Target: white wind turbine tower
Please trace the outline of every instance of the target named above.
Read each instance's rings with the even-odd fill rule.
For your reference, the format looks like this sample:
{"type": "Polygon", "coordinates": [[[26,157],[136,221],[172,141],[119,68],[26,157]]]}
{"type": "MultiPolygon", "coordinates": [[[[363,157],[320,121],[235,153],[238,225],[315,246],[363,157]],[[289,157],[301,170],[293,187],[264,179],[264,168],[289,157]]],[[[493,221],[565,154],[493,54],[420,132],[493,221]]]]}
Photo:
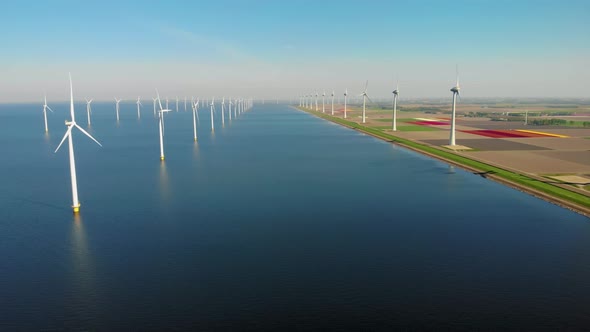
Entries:
{"type": "Polygon", "coordinates": [[[222,126],[224,126],[225,122],[224,116],[225,108],[225,97],[222,98],[221,109],[221,114],[222,122],[222,126]]]}
{"type": "Polygon", "coordinates": [[[178,105],[179,101],[178,96],[176,96],[176,112],[178,112],[178,105]]]}
{"type": "Polygon", "coordinates": [[[315,108],[316,113],[318,111],[319,111],[318,105],[318,101],[319,95],[316,91],[315,108]]]}
{"type": "Polygon", "coordinates": [[[237,117],[238,102],[237,99],[234,99],[234,119],[238,118],[237,117]]]}
{"type": "Polygon", "coordinates": [[[460,85],[459,87],[458,66],[457,68],[456,81],[456,85],[452,88],[449,90],[453,93],[452,110],[451,126],[450,133],[450,140],[449,145],[451,146],[455,146],[455,129],[456,107],[456,100],[459,95],[460,85]]]}
{"type": "Polygon", "coordinates": [[[52,112],[53,114],[53,111],[47,104],[46,94],[44,97],[43,114],[44,116],[45,132],[48,132],[47,115],[46,111],[48,110],[52,112]]]}
{"type": "Polygon", "coordinates": [[[138,119],[140,119],[141,115],[140,111],[140,107],[142,106],[139,95],[136,102],[137,106],[137,111],[138,119]]]}
{"type": "Polygon", "coordinates": [[[331,114],[333,117],[334,113],[334,99],[335,95],[334,90],[331,94],[331,114]]]}
{"type": "Polygon", "coordinates": [[[91,124],[91,115],[90,117],[91,111],[91,104],[93,100],[94,99],[87,100],[89,99],[85,99],[87,104],[86,106],[87,114],[87,122],[89,127],[91,124]]]}
{"type": "Polygon", "coordinates": [[[114,98],[116,102],[116,117],[118,123],[119,121],[119,104],[121,101],[121,99],[117,99],[116,97],[114,98]]]}
{"type": "Polygon", "coordinates": [[[184,110],[186,113],[187,109],[187,98],[185,95],[184,100],[184,110]]]}
{"type": "Polygon", "coordinates": [[[160,160],[163,161],[165,160],[164,152],[163,137],[163,132],[164,128],[163,117],[165,112],[170,112],[170,110],[168,109],[163,109],[157,89],[156,88],[157,98],[160,107],[160,111],[158,112],[159,116],[159,131],[160,151],[160,160]]]}
{"type": "Polygon", "coordinates": [[[326,95],[325,90],[322,95],[323,99],[322,97],[322,113],[325,113],[325,97],[326,95]]]}
{"type": "Polygon", "coordinates": [[[70,92],[71,96],[70,103],[70,109],[71,121],[65,121],[66,126],[68,128],[63,138],[54,153],[56,153],[64,142],[67,137],[68,141],[69,152],[70,168],[71,178],[72,192],[72,207],[74,213],[78,213],[80,208],[80,204],[78,199],[77,184],[76,174],[74,153],[72,135],[72,131],[74,127],[78,129],[83,133],[90,138],[99,145],[103,146],[87,132],[76,124],[74,111],[73,90],[72,85],[71,74],[69,75],[70,81],[70,92]]]}
{"type": "Polygon", "coordinates": [[[370,98],[368,97],[367,92],[368,82],[367,80],[365,88],[363,92],[360,96],[364,97],[363,98],[363,108],[362,119],[362,123],[365,123],[366,121],[366,100],[368,99],[372,102],[370,98]]]}
{"type": "Polygon", "coordinates": [[[213,96],[210,106],[211,123],[212,133],[214,130],[214,98],[213,96]]]}
{"type": "Polygon", "coordinates": [[[233,99],[229,98],[228,109],[229,119],[231,123],[232,117],[232,104],[233,106],[232,100],[233,99]]]}
{"type": "Polygon", "coordinates": [[[193,124],[194,140],[196,143],[197,139],[197,122],[196,122],[198,103],[198,99],[196,103],[193,102],[193,99],[191,99],[191,105],[193,114],[193,124]]]}
{"type": "Polygon", "coordinates": [[[392,131],[397,131],[396,122],[396,118],[397,102],[399,91],[399,82],[398,82],[395,90],[392,92],[394,96],[393,101],[393,106],[392,125],[392,131]]]}
{"type": "Polygon", "coordinates": [[[155,98],[152,97],[153,101],[153,111],[155,117],[156,115],[156,101],[159,99],[155,98]]]}
{"type": "Polygon", "coordinates": [[[344,98],[344,117],[346,120],[347,116],[347,89],[345,89],[344,98]]]}

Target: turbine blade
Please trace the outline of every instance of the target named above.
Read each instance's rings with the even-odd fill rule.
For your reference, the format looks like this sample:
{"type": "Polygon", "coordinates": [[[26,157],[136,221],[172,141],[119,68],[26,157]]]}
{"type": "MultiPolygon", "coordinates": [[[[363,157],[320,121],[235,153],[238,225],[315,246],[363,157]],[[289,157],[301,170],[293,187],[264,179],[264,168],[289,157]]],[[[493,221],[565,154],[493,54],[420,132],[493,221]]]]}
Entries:
{"type": "Polygon", "coordinates": [[[53,113],[53,110],[48,106],[45,107],[48,109],[53,113]]]}
{"type": "Polygon", "coordinates": [[[87,136],[95,142],[100,146],[102,147],[102,146],[98,141],[82,128],[76,124],[74,124],[74,126],[84,133],[87,136]]]}
{"type": "Polygon", "coordinates": [[[70,86],[70,90],[71,98],[70,103],[71,121],[74,122],[75,122],[74,106],[73,95],[73,89],[72,84],[71,73],[69,73],[70,86]]]}
{"type": "Polygon", "coordinates": [[[367,79],[364,91],[364,93],[366,93],[368,86],[368,81],[367,79]]]}
{"type": "Polygon", "coordinates": [[[161,110],[163,109],[160,98],[158,90],[156,89],[158,104],[159,102],[160,110],[161,110]]]}
{"type": "Polygon", "coordinates": [[[58,146],[54,152],[55,153],[57,152],[65,140],[68,136],[69,135],[71,134],[72,126],[69,126],[69,127],[61,141],[58,146]]]}

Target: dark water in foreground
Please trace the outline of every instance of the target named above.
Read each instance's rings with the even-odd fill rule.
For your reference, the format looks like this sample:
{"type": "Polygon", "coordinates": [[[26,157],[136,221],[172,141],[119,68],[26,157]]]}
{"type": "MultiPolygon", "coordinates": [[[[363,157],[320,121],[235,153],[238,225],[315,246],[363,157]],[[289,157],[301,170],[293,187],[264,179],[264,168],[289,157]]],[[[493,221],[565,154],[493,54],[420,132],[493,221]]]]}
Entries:
{"type": "MultiPolygon", "coordinates": [[[[208,112],[201,112],[199,145],[193,144],[191,113],[171,113],[166,120],[166,163],[160,163],[156,122],[148,106],[137,121],[133,104],[122,105],[120,125],[115,125],[112,104],[96,104],[92,131],[105,147],[100,148],[77,132],[74,137],[82,208],[79,218],[72,217],[67,149],[52,153],[65,131],[65,105],[55,105],[56,114],[50,114],[50,136],[44,136],[39,105],[0,105],[0,145],[2,149],[0,207],[0,330],[172,330],[349,329],[385,330],[398,329],[580,329],[590,327],[590,224],[587,218],[472,174],[280,105],[259,105],[223,128],[218,120],[215,136],[210,134],[208,112]]],[[[82,105],[77,106],[78,124],[87,127],[82,105]]]]}

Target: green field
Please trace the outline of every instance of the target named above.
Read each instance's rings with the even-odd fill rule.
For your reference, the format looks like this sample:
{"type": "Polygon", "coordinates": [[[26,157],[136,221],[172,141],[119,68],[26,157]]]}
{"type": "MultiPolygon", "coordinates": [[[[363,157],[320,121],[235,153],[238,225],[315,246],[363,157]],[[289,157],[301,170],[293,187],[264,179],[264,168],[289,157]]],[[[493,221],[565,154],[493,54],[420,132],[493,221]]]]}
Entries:
{"type": "Polygon", "coordinates": [[[524,187],[539,191],[557,198],[562,199],[577,204],[586,208],[590,208],[590,197],[544,182],[529,177],[525,175],[512,172],[447,151],[431,146],[394,136],[377,129],[364,126],[354,122],[316,112],[309,112],[322,118],[350,127],[386,140],[406,146],[450,161],[468,167],[479,170],[481,172],[493,174],[495,176],[523,186],[524,187]]]}
{"type": "MultiPolygon", "coordinates": [[[[398,123],[403,122],[417,121],[415,119],[411,118],[398,118],[397,121],[398,123]]],[[[384,122],[392,123],[392,119],[375,119],[375,121],[384,122]]]]}
{"type": "MultiPolygon", "coordinates": [[[[401,126],[397,126],[397,131],[434,131],[439,130],[438,128],[426,126],[414,125],[403,125],[401,126]]],[[[372,126],[369,128],[373,128],[383,130],[391,130],[392,126],[390,125],[388,126],[372,126]]]]}
{"type": "Polygon", "coordinates": [[[404,125],[402,126],[397,126],[397,130],[400,131],[435,131],[439,130],[438,128],[429,126],[415,125],[404,125]]]}

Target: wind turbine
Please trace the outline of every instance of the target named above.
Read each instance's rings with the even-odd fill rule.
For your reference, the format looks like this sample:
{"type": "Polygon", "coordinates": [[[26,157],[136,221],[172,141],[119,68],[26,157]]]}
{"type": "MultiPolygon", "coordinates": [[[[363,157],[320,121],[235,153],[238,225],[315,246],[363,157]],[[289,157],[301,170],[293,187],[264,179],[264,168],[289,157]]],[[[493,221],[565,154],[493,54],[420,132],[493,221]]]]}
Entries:
{"type": "Polygon", "coordinates": [[[344,98],[344,117],[346,120],[347,116],[347,89],[345,89],[344,98]]]}
{"type": "Polygon", "coordinates": [[[168,108],[169,102],[169,100],[167,96],[166,97],[166,109],[170,109],[168,108]]]}
{"type": "Polygon", "coordinates": [[[233,103],[231,98],[229,98],[228,109],[229,119],[231,123],[232,117],[232,107],[233,103]]]}
{"type": "Polygon", "coordinates": [[[214,130],[214,97],[213,97],[210,105],[211,123],[212,133],[214,130]]]}
{"type": "Polygon", "coordinates": [[[91,124],[91,116],[90,118],[91,110],[91,103],[93,100],[94,99],[87,100],[89,99],[85,99],[87,104],[86,106],[87,114],[87,118],[88,126],[92,125],[91,124]]]}
{"type": "Polygon", "coordinates": [[[163,137],[164,124],[163,123],[163,117],[165,112],[170,112],[170,110],[168,109],[164,109],[162,108],[162,104],[157,90],[156,88],[157,98],[160,107],[160,111],[158,112],[159,116],[159,131],[160,151],[160,160],[163,161],[165,160],[164,152],[163,137]]]}
{"type": "Polygon", "coordinates": [[[156,101],[159,99],[155,98],[152,97],[153,101],[153,111],[155,117],[156,115],[156,101]]]}
{"type": "Polygon", "coordinates": [[[222,122],[222,126],[224,126],[225,122],[224,118],[225,106],[225,97],[222,98],[221,109],[221,114],[222,122]]]}
{"type": "Polygon", "coordinates": [[[325,97],[326,95],[325,90],[322,95],[323,99],[322,97],[322,113],[325,113],[325,97]]]}
{"type": "Polygon", "coordinates": [[[335,95],[334,90],[331,94],[331,115],[334,116],[334,99],[335,95]]]}
{"type": "Polygon", "coordinates": [[[235,100],[234,101],[235,106],[234,109],[234,119],[238,117],[237,116],[238,103],[237,99],[235,100]]]}
{"type": "Polygon", "coordinates": [[[185,95],[184,100],[184,110],[186,113],[187,109],[187,98],[185,95]]]}
{"type": "Polygon", "coordinates": [[[47,115],[46,111],[48,110],[52,112],[53,114],[53,110],[47,105],[47,101],[46,96],[45,94],[44,99],[43,112],[45,124],[45,132],[48,132],[47,115]]]}
{"type": "Polygon", "coordinates": [[[137,106],[137,112],[138,118],[139,120],[141,116],[140,115],[140,106],[142,106],[139,95],[136,102],[137,106]]]}
{"type": "Polygon", "coordinates": [[[119,104],[121,101],[121,99],[117,99],[116,97],[114,98],[116,102],[116,117],[118,123],[119,121],[119,104]]]}
{"type": "Polygon", "coordinates": [[[102,146],[99,142],[83,129],[75,122],[73,91],[72,85],[71,74],[69,75],[70,83],[70,92],[71,96],[70,105],[70,109],[71,121],[65,121],[65,124],[68,128],[65,134],[57,148],[54,153],[56,153],[59,149],[65,140],[68,139],[69,154],[70,166],[71,180],[72,190],[72,207],[74,213],[78,213],[80,208],[80,204],[78,199],[77,184],[76,174],[74,153],[72,135],[72,131],[74,127],[78,129],[87,136],[95,142],[100,146],[102,146]]]}
{"type": "Polygon", "coordinates": [[[318,103],[318,99],[319,95],[316,91],[315,108],[316,113],[318,110],[319,112],[318,103]]]}
{"type": "Polygon", "coordinates": [[[362,119],[362,123],[365,123],[366,121],[366,101],[368,98],[370,102],[372,102],[370,98],[368,97],[367,93],[368,81],[367,81],[363,92],[360,96],[364,97],[363,98],[363,108],[362,119]]]}
{"type": "Polygon", "coordinates": [[[396,124],[396,116],[397,102],[399,91],[399,82],[398,82],[395,90],[392,92],[394,96],[393,101],[393,107],[392,126],[392,131],[397,131],[396,124]]]}
{"type": "Polygon", "coordinates": [[[455,129],[456,107],[456,100],[459,95],[460,88],[459,83],[458,68],[457,66],[456,75],[456,85],[449,90],[453,93],[452,110],[452,116],[451,123],[450,136],[450,140],[449,145],[451,146],[455,146],[455,129]]]}
{"type": "Polygon", "coordinates": [[[193,124],[194,140],[196,143],[197,139],[197,126],[196,122],[198,103],[198,99],[196,103],[193,103],[193,101],[191,98],[191,104],[193,115],[193,124]]]}
{"type": "Polygon", "coordinates": [[[176,96],[176,112],[178,112],[178,103],[179,101],[178,96],[176,96]]]}

